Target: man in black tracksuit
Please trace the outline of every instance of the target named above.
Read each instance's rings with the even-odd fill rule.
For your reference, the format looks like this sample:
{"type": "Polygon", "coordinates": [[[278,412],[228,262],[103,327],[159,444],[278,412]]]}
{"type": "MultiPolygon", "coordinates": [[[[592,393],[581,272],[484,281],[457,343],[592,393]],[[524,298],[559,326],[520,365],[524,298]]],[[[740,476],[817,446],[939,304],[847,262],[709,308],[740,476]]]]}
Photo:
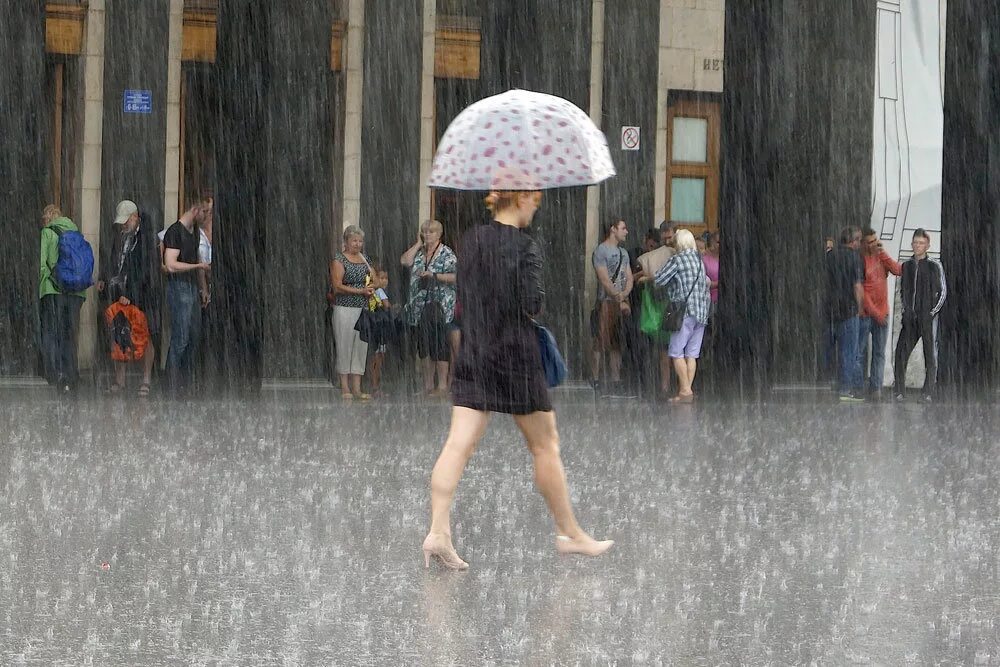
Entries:
{"type": "Polygon", "coordinates": [[[903,263],[901,283],[903,311],[902,328],[895,351],[894,380],[894,393],[898,401],[904,397],[906,369],[909,357],[918,340],[922,340],[926,371],[923,393],[924,400],[931,400],[935,386],[937,371],[937,351],[938,315],[946,299],[947,291],[943,268],[939,262],[926,256],[930,243],[929,235],[921,228],[914,232],[912,242],[913,258],[903,263]]]}

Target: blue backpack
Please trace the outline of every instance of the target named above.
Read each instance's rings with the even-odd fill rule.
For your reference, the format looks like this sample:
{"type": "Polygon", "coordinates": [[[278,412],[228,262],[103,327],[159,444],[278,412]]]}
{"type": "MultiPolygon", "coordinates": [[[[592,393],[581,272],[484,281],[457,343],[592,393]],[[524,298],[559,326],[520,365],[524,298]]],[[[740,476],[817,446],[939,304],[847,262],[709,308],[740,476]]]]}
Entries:
{"type": "Polygon", "coordinates": [[[83,291],[91,286],[95,263],[92,248],[79,231],[65,231],[52,227],[48,227],[58,235],[58,260],[52,272],[52,276],[59,290],[64,293],[71,293],[83,291]]]}

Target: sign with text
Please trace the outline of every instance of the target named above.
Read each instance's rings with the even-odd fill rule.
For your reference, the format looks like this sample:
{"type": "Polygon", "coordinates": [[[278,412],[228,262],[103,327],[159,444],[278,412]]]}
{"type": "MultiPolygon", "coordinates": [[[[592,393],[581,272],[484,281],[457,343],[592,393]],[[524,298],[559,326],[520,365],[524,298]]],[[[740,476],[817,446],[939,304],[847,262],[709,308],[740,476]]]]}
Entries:
{"type": "Polygon", "coordinates": [[[640,147],[640,128],[636,126],[622,126],[621,135],[621,150],[638,151],[640,147]]]}
{"type": "Polygon", "coordinates": [[[152,114],[152,93],[148,90],[137,90],[125,89],[123,97],[123,113],[130,114],[152,114]]]}

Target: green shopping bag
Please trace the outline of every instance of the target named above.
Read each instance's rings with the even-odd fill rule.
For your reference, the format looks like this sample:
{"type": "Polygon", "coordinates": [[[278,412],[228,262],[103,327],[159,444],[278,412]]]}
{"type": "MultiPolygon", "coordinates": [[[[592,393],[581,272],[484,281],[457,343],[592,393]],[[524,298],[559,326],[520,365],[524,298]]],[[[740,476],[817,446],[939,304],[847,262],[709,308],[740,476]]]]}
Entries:
{"type": "Polygon", "coordinates": [[[661,329],[667,305],[655,299],[653,288],[648,287],[642,291],[640,310],[640,330],[655,341],[664,343],[669,342],[670,333],[661,329]]]}

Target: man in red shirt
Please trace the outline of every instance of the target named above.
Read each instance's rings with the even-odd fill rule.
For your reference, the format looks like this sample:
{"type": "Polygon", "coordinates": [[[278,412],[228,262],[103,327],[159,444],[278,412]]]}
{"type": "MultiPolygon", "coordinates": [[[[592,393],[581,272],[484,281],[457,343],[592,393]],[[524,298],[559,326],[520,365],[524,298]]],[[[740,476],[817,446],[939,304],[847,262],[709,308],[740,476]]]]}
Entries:
{"type": "Polygon", "coordinates": [[[869,374],[869,392],[874,399],[879,400],[883,384],[885,357],[885,350],[889,329],[888,315],[889,311],[887,279],[889,273],[900,277],[902,270],[901,265],[890,257],[883,249],[876,232],[870,228],[865,228],[863,232],[862,247],[862,257],[864,264],[864,293],[859,330],[860,336],[858,350],[860,366],[864,372],[869,335],[871,340],[871,364],[869,374]]]}

